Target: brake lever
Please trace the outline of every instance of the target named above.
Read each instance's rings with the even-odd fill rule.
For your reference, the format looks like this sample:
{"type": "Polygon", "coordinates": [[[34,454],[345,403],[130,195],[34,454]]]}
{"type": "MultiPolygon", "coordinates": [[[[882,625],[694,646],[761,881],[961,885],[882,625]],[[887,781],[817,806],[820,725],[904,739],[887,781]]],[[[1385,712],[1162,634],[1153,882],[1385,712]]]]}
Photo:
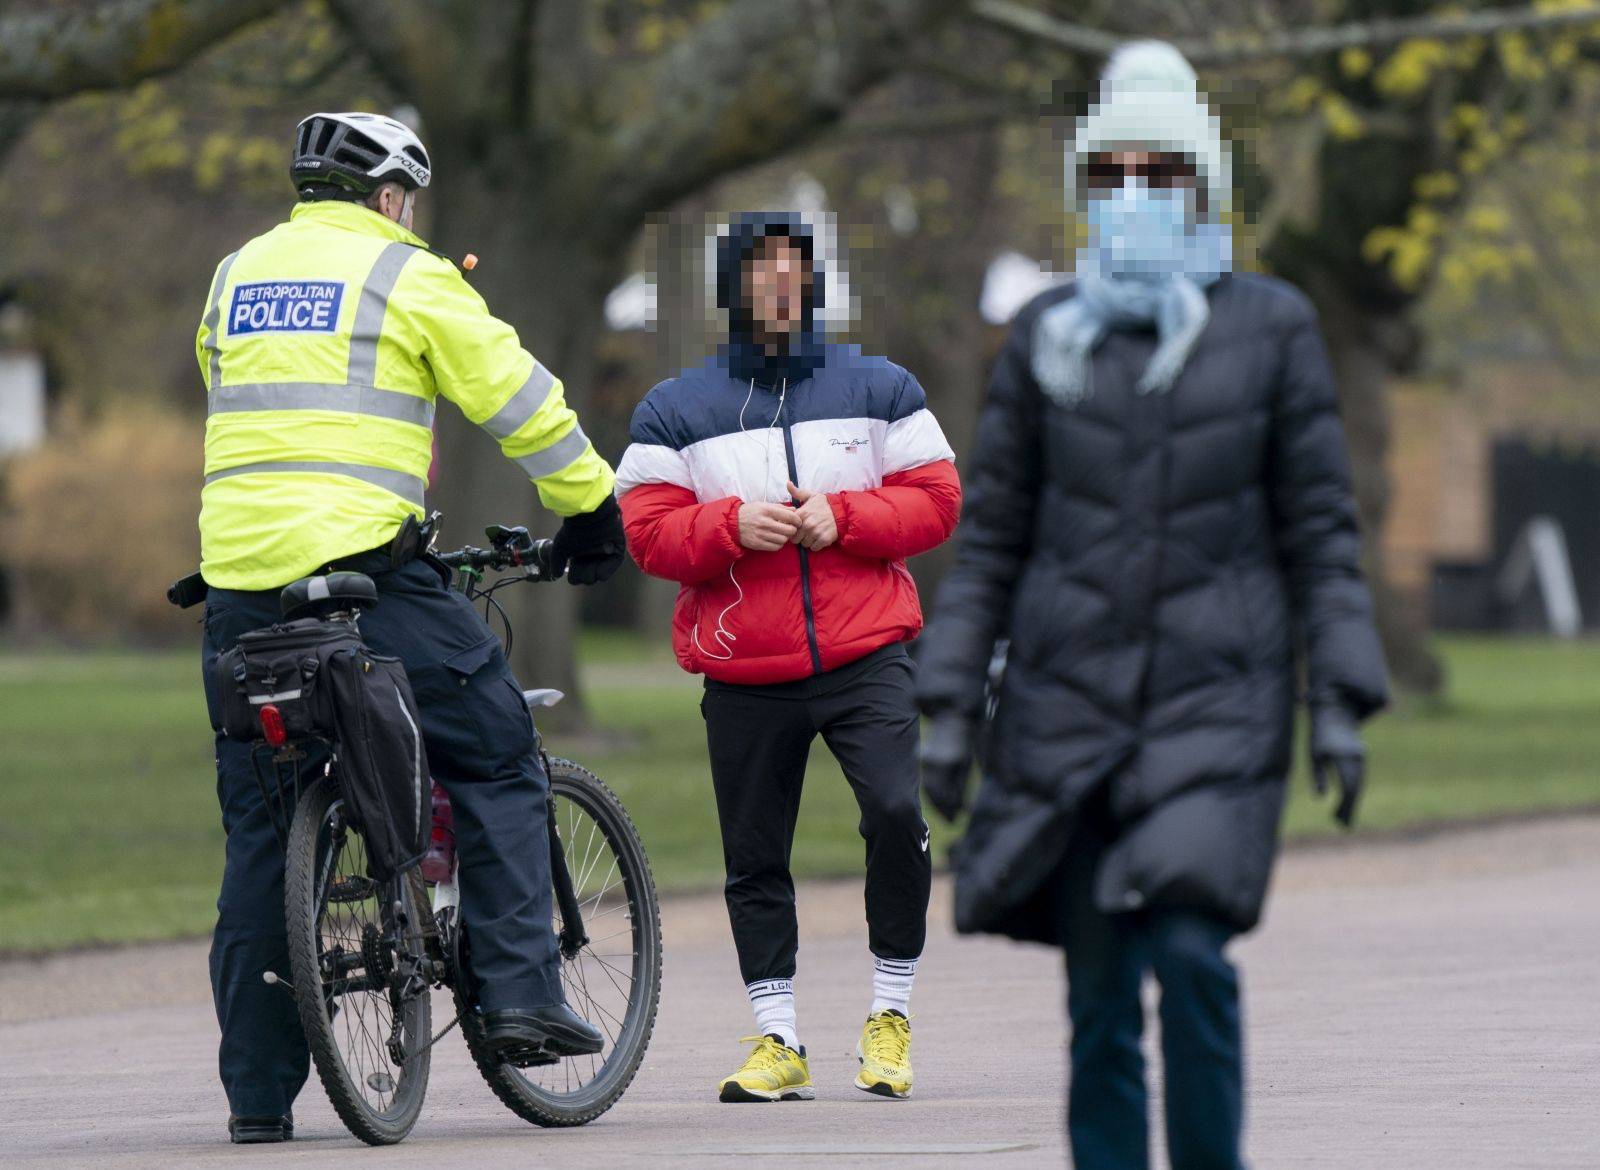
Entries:
{"type": "Polygon", "coordinates": [[[500,525],[491,525],[484,530],[496,553],[509,557],[511,566],[520,568],[525,566],[525,556],[533,550],[534,543],[526,527],[522,526],[508,527],[500,525]]]}

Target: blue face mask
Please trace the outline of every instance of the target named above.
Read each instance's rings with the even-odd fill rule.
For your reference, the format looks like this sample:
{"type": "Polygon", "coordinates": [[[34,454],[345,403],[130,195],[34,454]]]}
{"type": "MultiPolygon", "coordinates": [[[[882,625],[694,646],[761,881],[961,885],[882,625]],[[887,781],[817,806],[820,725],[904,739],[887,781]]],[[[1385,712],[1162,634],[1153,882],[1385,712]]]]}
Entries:
{"type": "Polygon", "coordinates": [[[1089,198],[1085,217],[1091,234],[1090,248],[1096,253],[1101,274],[1110,277],[1130,275],[1161,276],[1187,271],[1193,245],[1193,192],[1183,188],[1151,190],[1138,178],[1128,178],[1121,188],[1089,198]]]}

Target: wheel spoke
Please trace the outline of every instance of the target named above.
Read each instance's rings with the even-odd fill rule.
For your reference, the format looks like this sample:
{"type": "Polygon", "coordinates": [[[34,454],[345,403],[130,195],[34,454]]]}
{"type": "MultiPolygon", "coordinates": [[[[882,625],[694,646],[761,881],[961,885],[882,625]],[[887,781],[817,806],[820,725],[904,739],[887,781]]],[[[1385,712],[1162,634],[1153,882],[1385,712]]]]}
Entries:
{"type": "MultiPolygon", "coordinates": [[[[641,965],[641,956],[657,953],[658,939],[651,931],[656,917],[639,899],[653,897],[648,868],[639,868],[636,843],[618,835],[629,831],[602,790],[557,762],[552,768],[553,814],[575,901],[574,910],[587,937],[576,955],[561,960],[561,985],[571,1007],[600,1030],[605,1041],[601,1053],[563,1059],[553,1064],[520,1069],[503,1066],[493,1075],[508,1078],[529,1111],[514,1106],[524,1117],[547,1124],[573,1124],[595,1115],[572,1116],[572,1111],[607,1107],[636,1071],[651,1028],[638,1022],[641,1012],[653,1015],[658,975],[641,965]]],[[[557,931],[568,924],[557,906],[551,920],[557,931]]]]}
{"type": "MultiPolygon", "coordinates": [[[[318,848],[311,901],[316,913],[313,931],[324,1005],[326,1036],[337,1059],[342,1089],[336,1094],[334,1081],[327,1082],[342,1117],[361,1135],[367,1118],[392,1124],[415,1112],[426,1077],[426,1064],[414,1068],[409,1058],[425,1025],[426,1003],[416,997],[404,999],[390,990],[391,973],[405,968],[408,956],[424,945],[421,933],[404,928],[389,907],[399,901],[409,922],[425,910],[413,905],[415,890],[403,881],[381,885],[368,878],[365,842],[344,820],[337,803],[327,812],[315,843],[318,848]],[[390,1039],[397,1035],[409,1059],[397,1065],[390,1054],[390,1039]],[[404,1089],[409,1080],[419,1086],[414,1093],[404,1089]]],[[[319,1071],[326,1079],[332,1074],[319,1057],[319,1071]]]]}

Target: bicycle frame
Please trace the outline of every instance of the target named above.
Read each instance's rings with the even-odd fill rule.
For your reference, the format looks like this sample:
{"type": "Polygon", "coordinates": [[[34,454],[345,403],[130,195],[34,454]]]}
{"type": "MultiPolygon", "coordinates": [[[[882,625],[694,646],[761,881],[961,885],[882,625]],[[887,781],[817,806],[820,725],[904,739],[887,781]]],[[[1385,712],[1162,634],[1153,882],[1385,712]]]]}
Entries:
{"type": "MultiPolygon", "coordinates": [[[[470,549],[443,560],[458,573],[456,586],[469,601],[485,600],[487,606],[493,606],[500,612],[507,629],[506,645],[508,650],[512,633],[509,619],[493,600],[492,593],[504,585],[524,581],[546,581],[559,576],[551,566],[548,541],[533,542],[513,552],[497,540],[495,550],[470,549]],[[481,585],[488,567],[522,567],[522,575],[501,580],[485,590],[481,585]]],[[[555,903],[563,921],[559,940],[562,956],[573,959],[589,941],[582,918],[581,905],[574,886],[559,831],[553,796],[547,798],[549,851],[555,903]]],[[[447,882],[435,885],[433,906],[436,920],[447,914],[453,919],[459,912],[459,889],[457,880],[459,858],[447,882]]],[[[523,692],[528,704],[551,705],[561,697],[558,691],[536,690],[523,692]]],[[[549,756],[540,748],[541,764],[547,776],[550,772],[549,756]]]]}

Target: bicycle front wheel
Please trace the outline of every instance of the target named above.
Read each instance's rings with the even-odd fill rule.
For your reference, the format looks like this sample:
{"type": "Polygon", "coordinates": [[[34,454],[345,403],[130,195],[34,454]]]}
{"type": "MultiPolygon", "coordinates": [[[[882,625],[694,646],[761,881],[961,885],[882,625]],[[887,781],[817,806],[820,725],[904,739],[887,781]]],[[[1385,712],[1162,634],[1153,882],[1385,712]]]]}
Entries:
{"type": "Polygon", "coordinates": [[[429,1074],[431,1012],[427,984],[414,975],[424,946],[421,925],[429,909],[417,897],[418,883],[401,876],[382,884],[368,877],[365,844],[333,780],[325,778],[301,796],[289,836],[286,868],[285,909],[292,977],[301,1020],[318,1075],[339,1117],[356,1137],[371,1145],[395,1144],[407,1136],[420,1114],[429,1074]]]}
{"type": "MultiPolygon", "coordinates": [[[[604,1032],[607,1044],[599,1055],[566,1058],[524,1069],[497,1062],[487,1043],[467,976],[457,978],[457,1002],[464,1035],[476,1065],[498,1098],[517,1115],[540,1126],[581,1126],[605,1112],[622,1096],[641,1064],[653,1030],[659,998],[661,971],[661,927],[654,883],[638,832],[617,796],[595,776],[570,760],[549,760],[554,819],[588,941],[562,957],[562,981],[569,1006],[604,1032]]],[[[559,938],[565,924],[558,904],[553,926],[559,938]]]]}

